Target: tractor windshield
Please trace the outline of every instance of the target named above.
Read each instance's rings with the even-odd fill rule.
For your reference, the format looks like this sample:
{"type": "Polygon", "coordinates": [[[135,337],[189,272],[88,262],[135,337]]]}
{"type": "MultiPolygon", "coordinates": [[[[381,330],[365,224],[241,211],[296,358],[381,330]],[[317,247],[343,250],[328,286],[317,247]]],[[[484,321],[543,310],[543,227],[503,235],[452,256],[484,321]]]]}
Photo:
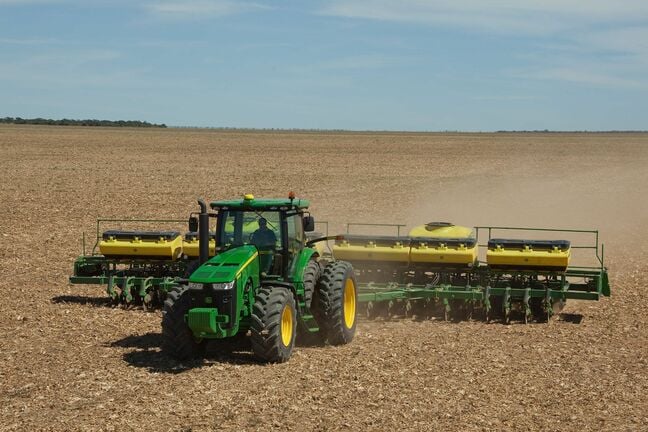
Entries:
{"type": "Polygon", "coordinates": [[[244,245],[251,244],[255,245],[259,250],[271,251],[281,248],[281,234],[280,213],[276,211],[221,211],[220,217],[217,242],[219,249],[224,250],[244,245]]]}

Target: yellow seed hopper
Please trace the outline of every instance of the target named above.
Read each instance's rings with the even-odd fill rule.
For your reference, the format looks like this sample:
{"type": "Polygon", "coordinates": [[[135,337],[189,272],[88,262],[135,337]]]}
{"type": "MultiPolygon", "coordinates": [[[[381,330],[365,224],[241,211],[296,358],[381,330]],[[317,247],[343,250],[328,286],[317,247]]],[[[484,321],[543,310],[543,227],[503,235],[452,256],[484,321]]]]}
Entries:
{"type": "Polygon", "coordinates": [[[425,263],[433,263],[439,265],[456,265],[465,266],[474,264],[477,259],[478,251],[474,230],[468,227],[458,226],[445,222],[433,222],[413,228],[409,233],[410,239],[410,260],[412,264],[425,263]]]}
{"type": "Polygon", "coordinates": [[[541,269],[556,270],[565,270],[569,264],[571,252],[570,242],[566,240],[529,240],[507,239],[490,239],[488,242],[487,261],[488,265],[493,268],[541,269]]]}
{"type": "MultiPolygon", "coordinates": [[[[199,258],[199,243],[198,232],[189,232],[185,234],[182,244],[182,250],[184,254],[188,257],[195,258],[199,258]]],[[[214,256],[216,252],[216,245],[215,234],[211,234],[209,240],[209,256],[214,256]]]]}
{"type": "Polygon", "coordinates": [[[407,237],[395,236],[377,236],[346,234],[337,239],[333,248],[333,254],[336,259],[346,260],[356,264],[363,262],[378,262],[407,265],[425,264],[462,266],[471,265],[477,260],[477,243],[472,229],[443,222],[435,222],[413,228],[407,237]]]}
{"type": "Polygon", "coordinates": [[[104,256],[113,258],[166,259],[173,260],[179,258],[182,252],[182,239],[179,232],[173,231],[128,231],[110,230],[104,232],[99,243],[99,250],[104,256]]]}
{"type": "Polygon", "coordinates": [[[406,237],[376,236],[355,235],[344,235],[342,239],[336,240],[333,250],[333,254],[336,259],[345,260],[353,262],[364,262],[373,261],[399,263],[407,265],[409,261],[410,239],[406,237]]]}

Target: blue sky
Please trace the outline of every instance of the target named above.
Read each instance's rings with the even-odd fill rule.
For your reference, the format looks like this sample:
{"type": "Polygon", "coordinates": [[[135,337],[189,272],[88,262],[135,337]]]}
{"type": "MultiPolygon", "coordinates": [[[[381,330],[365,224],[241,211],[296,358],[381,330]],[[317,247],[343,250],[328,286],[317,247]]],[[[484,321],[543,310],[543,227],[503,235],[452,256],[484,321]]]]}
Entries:
{"type": "Polygon", "coordinates": [[[0,116],[67,118],[134,119],[179,126],[438,131],[447,130],[480,131],[530,129],[573,130],[648,130],[648,0],[493,0],[399,0],[298,1],[158,0],[0,0],[0,116]]]}

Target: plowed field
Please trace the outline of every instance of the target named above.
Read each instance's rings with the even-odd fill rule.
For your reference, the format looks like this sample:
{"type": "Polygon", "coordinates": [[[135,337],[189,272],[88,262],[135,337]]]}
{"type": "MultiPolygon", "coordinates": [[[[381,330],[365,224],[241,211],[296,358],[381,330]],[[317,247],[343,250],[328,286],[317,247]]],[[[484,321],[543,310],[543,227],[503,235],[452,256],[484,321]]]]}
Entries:
{"type": "Polygon", "coordinates": [[[0,430],[315,430],[590,431],[608,430],[635,431],[648,429],[648,198],[648,134],[418,134],[225,132],[196,130],[137,130],[0,126],[0,430]],[[563,317],[541,324],[393,320],[361,321],[354,342],[344,347],[299,347],[289,362],[277,365],[258,365],[246,351],[225,355],[212,351],[204,361],[178,363],[160,354],[160,313],[107,307],[101,287],[68,285],[73,260],[81,251],[82,231],[93,237],[96,217],[183,218],[196,207],[196,198],[230,198],[249,192],[259,196],[285,196],[290,189],[311,200],[315,219],[329,221],[331,231],[342,229],[345,222],[388,222],[412,225],[442,219],[463,225],[505,225],[600,229],[614,295],[599,302],[568,301],[563,317]]]}

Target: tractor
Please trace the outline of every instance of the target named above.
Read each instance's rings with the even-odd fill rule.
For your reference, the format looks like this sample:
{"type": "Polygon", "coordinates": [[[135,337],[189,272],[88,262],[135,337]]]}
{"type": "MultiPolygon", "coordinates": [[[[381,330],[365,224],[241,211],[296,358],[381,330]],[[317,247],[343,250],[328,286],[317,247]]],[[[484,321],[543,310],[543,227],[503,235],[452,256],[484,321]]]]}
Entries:
{"type": "Polygon", "coordinates": [[[249,336],[254,356],[265,362],[283,362],[291,358],[297,334],[316,336],[334,345],[352,342],[356,328],[356,307],[358,295],[353,267],[349,262],[321,260],[315,244],[328,238],[307,239],[306,234],[314,231],[314,218],[307,212],[309,201],[297,198],[291,193],[287,199],[256,199],[249,193],[241,199],[211,202],[211,213],[203,200],[199,200],[200,213],[190,219],[190,231],[198,231],[199,247],[198,266],[187,279],[182,280],[167,293],[162,314],[163,351],[178,359],[201,357],[209,340],[229,340],[249,336]],[[209,248],[211,236],[215,237],[215,255],[210,258],[209,248]],[[215,234],[210,233],[210,218],[216,218],[215,234]]]}

